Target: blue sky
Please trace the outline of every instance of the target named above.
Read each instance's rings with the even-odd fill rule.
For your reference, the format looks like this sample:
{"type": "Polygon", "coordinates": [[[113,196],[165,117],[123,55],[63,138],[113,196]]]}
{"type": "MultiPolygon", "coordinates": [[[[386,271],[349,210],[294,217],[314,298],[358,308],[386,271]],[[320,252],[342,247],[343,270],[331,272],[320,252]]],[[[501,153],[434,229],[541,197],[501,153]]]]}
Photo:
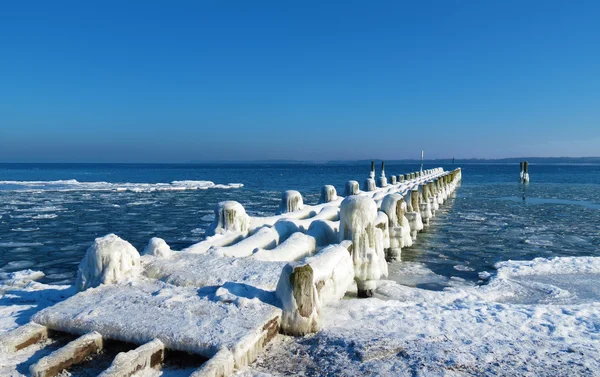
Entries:
{"type": "Polygon", "coordinates": [[[429,158],[487,158],[529,156],[600,156],[600,1],[341,1],[337,2],[287,1],[6,1],[0,7],[0,162],[184,162],[192,160],[237,160],[282,159],[316,160],[419,158],[421,148],[429,158]]]}

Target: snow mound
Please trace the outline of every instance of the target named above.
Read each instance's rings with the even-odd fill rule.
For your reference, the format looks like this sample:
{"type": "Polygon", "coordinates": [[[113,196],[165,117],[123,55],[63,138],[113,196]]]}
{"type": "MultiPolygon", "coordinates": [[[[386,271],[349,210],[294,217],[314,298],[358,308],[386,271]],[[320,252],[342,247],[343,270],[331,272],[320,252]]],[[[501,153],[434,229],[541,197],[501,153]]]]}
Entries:
{"type": "Polygon", "coordinates": [[[128,242],[113,234],[95,239],[94,243],[89,247],[83,259],[79,265],[76,283],[76,287],[82,291],[92,287],[96,287],[102,284],[114,284],[121,281],[138,276],[140,272],[140,256],[136,249],[128,242]]]}
{"type": "Polygon", "coordinates": [[[142,255],[149,255],[157,257],[167,258],[171,256],[172,251],[169,245],[162,239],[157,237],[152,237],[149,241],[142,253],[142,255]]]}

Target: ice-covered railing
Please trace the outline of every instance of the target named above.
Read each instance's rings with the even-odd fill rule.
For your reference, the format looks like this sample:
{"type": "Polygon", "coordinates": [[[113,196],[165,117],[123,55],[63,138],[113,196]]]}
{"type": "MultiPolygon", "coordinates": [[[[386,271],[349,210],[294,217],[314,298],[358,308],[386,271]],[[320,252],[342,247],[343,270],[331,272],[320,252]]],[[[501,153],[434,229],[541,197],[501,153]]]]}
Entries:
{"type": "Polygon", "coordinates": [[[278,331],[299,336],[320,330],[322,307],[343,297],[356,284],[358,297],[371,297],[381,278],[387,277],[387,261],[401,258],[402,249],[413,245],[419,232],[431,225],[431,219],[455,190],[461,179],[461,169],[446,172],[439,168],[395,176],[386,177],[383,163],[381,176],[376,181],[374,163],[361,191],[357,180],[346,183],[344,197],[339,196],[332,185],[324,185],[318,205],[305,205],[299,191],[284,191],[277,216],[251,218],[240,203],[233,201],[220,202],[215,210],[215,220],[210,226],[207,239],[182,251],[174,251],[160,238],[151,239],[141,256],[132,245],[112,234],[95,240],[79,266],[77,286],[82,292],[35,315],[31,323],[2,336],[0,343],[10,352],[48,338],[48,329],[84,335],[39,361],[31,368],[35,375],[47,375],[79,362],[103,347],[103,339],[119,340],[141,345],[137,349],[119,355],[103,376],[130,375],[133,371],[154,367],[162,362],[165,348],[195,353],[210,358],[193,376],[225,376],[253,361],[264,346],[278,331]]]}
{"type": "MultiPolygon", "coordinates": [[[[296,232],[307,233],[314,221],[322,220],[318,228],[314,228],[312,232],[320,235],[331,233],[336,227],[336,223],[339,217],[339,206],[344,198],[337,195],[334,187],[330,185],[325,185],[322,191],[320,203],[312,206],[304,205],[300,193],[296,191],[285,191],[282,196],[278,215],[266,217],[249,217],[240,203],[228,201],[219,203],[215,211],[215,220],[208,230],[206,239],[183,250],[184,252],[204,253],[211,249],[226,256],[244,257],[265,249],[273,249],[282,242],[296,232]]],[[[379,179],[380,187],[369,184],[364,185],[362,191],[358,189],[357,181],[349,181],[346,185],[346,195],[357,195],[369,197],[376,201],[379,209],[384,197],[391,193],[401,194],[407,201],[411,197],[411,193],[426,181],[435,180],[448,173],[439,168],[397,176],[396,183],[388,184],[387,180],[379,179]]],[[[327,237],[319,237],[317,245],[324,246],[323,242],[327,243],[327,237]]],[[[373,169],[370,175],[374,177],[375,173],[373,169]]],[[[420,228],[416,223],[413,227],[420,228]]]]}

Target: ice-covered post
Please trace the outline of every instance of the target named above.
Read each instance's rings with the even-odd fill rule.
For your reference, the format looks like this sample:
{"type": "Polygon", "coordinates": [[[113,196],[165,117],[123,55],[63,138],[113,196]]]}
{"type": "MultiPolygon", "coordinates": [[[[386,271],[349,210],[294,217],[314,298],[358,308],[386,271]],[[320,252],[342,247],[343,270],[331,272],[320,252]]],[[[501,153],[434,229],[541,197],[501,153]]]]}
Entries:
{"type": "Polygon", "coordinates": [[[420,203],[419,207],[424,227],[429,227],[429,220],[433,217],[431,209],[429,190],[430,186],[427,184],[423,184],[425,185],[421,185],[422,190],[421,192],[423,201],[420,203]]]}
{"type": "Polygon", "coordinates": [[[385,174],[384,165],[384,161],[382,161],[381,166],[382,169],[380,178],[378,180],[379,187],[386,187],[387,185],[387,179],[385,174]]]}
{"type": "Polygon", "coordinates": [[[391,175],[390,177],[391,183],[392,185],[396,185],[397,183],[397,179],[395,175],[391,175]]]}
{"type": "Polygon", "coordinates": [[[321,203],[319,204],[333,202],[331,201],[337,200],[337,193],[335,187],[331,185],[324,185],[322,188],[319,203],[321,203]]]}
{"type": "Polygon", "coordinates": [[[388,228],[389,234],[389,240],[390,244],[388,250],[386,250],[386,259],[389,261],[401,259],[401,251],[402,247],[408,247],[412,245],[412,241],[410,233],[410,227],[408,221],[405,216],[406,208],[406,204],[402,196],[398,194],[387,194],[384,198],[381,205],[381,210],[387,214],[389,222],[388,228]]]}
{"type": "Polygon", "coordinates": [[[102,284],[115,284],[121,281],[136,277],[140,274],[141,269],[140,256],[137,250],[128,242],[113,234],[110,234],[100,238],[96,238],[94,242],[87,250],[85,255],[78,268],[76,284],[77,289],[81,291],[98,286],[102,284]]]}
{"type": "Polygon", "coordinates": [[[431,181],[424,184],[424,188],[426,186],[429,193],[429,197],[428,201],[430,205],[431,217],[431,218],[435,217],[435,211],[440,208],[439,207],[437,203],[437,200],[435,196],[435,190],[433,181],[431,181]]]}
{"type": "Polygon", "coordinates": [[[406,214],[406,218],[408,219],[411,231],[411,236],[413,241],[415,241],[417,236],[417,232],[423,231],[423,222],[420,214],[419,199],[419,195],[418,188],[414,188],[411,192],[410,205],[406,214]]]}
{"type": "Polygon", "coordinates": [[[524,179],[524,163],[522,160],[520,163],[520,182],[523,183],[524,179]]]}
{"type": "Polygon", "coordinates": [[[376,181],[372,178],[367,178],[364,182],[363,187],[363,191],[365,191],[369,192],[370,191],[374,191],[376,187],[375,182],[376,181]]]}
{"type": "Polygon", "coordinates": [[[443,197],[442,188],[442,181],[441,177],[439,177],[434,179],[435,197],[437,205],[435,207],[436,210],[439,209],[439,206],[444,204],[445,198],[443,197]]]}
{"type": "Polygon", "coordinates": [[[375,178],[375,165],[374,161],[371,161],[371,169],[369,177],[373,179],[375,178]]]}
{"type": "Polygon", "coordinates": [[[529,165],[527,161],[526,160],[523,164],[523,181],[524,183],[528,183],[529,181],[528,164],[529,165]]]}
{"type": "Polygon", "coordinates": [[[376,202],[369,197],[351,196],[343,199],[340,209],[340,220],[339,237],[340,241],[349,240],[353,242],[351,251],[359,297],[371,297],[378,281],[383,276],[387,276],[387,267],[383,247],[383,236],[380,230],[375,228],[375,222],[378,214],[376,202]]]}
{"type": "Polygon", "coordinates": [[[351,180],[346,183],[345,188],[344,196],[356,195],[360,192],[359,188],[359,184],[356,180],[351,180]]]}
{"type": "Polygon", "coordinates": [[[235,232],[239,232],[245,234],[248,232],[249,228],[250,219],[242,205],[236,201],[223,201],[218,203],[214,211],[215,219],[206,232],[206,236],[212,236],[216,234],[222,234],[230,231],[235,232]]]}
{"type": "Polygon", "coordinates": [[[294,190],[287,190],[282,193],[281,201],[279,209],[279,214],[281,214],[298,211],[303,209],[303,200],[301,195],[298,191],[294,190]]]}
{"type": "Polygon", "coordinates": [[[399,181],[400,183],[404,183],[405,179],[405,176],[402,174],[398,176],[399,181]]]}

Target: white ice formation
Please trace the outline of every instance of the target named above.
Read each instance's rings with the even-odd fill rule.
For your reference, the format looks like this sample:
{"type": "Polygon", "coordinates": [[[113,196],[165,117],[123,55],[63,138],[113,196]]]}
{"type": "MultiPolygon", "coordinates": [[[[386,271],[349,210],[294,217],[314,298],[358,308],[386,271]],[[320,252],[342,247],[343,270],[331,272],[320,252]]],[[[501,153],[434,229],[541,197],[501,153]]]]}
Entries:
{"type": "Polygon", "coordinates": [[[170,257],[172,253],[170,246],[161,238],[154,237],[149,240],[147,246],[143,249],[142,255],[149,255],[157,257],[166,258],[170,257]]]}
{"type": "Polygon", "coordinates": [[[337,200],[337,193],[335,187],[331,185],[324,185],[321,191],[321,195],[319,201],[320,204],[324,203],[328,203],[337,200]]]}
{"type": "Polygon", "coordinates": [[[313,257],[306,258],[303,262],[289,264],[284,267],[276,291],[276,295],[282,304],[283,312],[281,326],[284,333],[294,335],[303,335],[320,330],[322,307],[329,303],[339,300],[343,297],[354,279],[354,269],[348,248],[351,244],[346,241],[339,245],[331,245],[325,248],[313,257]]]}
{"type": "Polygon", "coordinates": [[[216,234],[223,234],[227,232],[237,232],[245,234],[249,231],[250,219],[242,205],[235,201],[225,201],[218,203],[215,209],[215,218],[213,222],[206,232],[207,236],[212,236],[216,234]]]}
{"type": "Polygon", "coordinates": [[[354,180],[353,180],[346,182],[344,196],[357,195],[360,191],[358,182],[354,180]]]}
{"type": "Polygon", "coordinates": [[[302,210],[304,206],[303,204],[303,200],[301,195],[298,191],[294,190],[287,190],[282,193],[281,203],[279,209],[279,214],[283,214],[302,210]]]}
{"type": "Polygon", "coordinates": [[[83,259],[79,265],[76,283],[76,287],[81,291],[104,284],[113,284],[131,278],[137,277],[140,273],[140,256],[137,250],[128,242],[113,234],[110,234],[100,238],[96,238],[94,242],[88,249],[83,259]]]}
{"type": "Polygon", "coordinates": [[[352,257],[359,296],[370,296],[375,288],[378,280],[383,276],[387,276],[387,267],[383,247],[383,236],[380,230],[375,228],[375,224],[378,213],[376,204],[372,199],[361,196],[351,196],[344,199],[341,205],[340,212],[340,225],[339,236],[340,241],[347,240],[352,241],[352,257]]]}

